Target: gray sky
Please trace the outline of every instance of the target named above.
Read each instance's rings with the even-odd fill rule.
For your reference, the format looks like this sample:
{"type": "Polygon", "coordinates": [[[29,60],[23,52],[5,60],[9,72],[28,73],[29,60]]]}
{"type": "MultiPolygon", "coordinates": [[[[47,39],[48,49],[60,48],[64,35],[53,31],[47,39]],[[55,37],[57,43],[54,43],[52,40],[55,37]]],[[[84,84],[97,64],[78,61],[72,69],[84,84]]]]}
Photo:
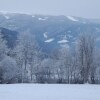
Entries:
{"type": "Polygon", "coordinates": [[[82,17],[89,18],[99,18],[100,20],[100,0],[0,0],[0,11],[18,12],[28,13],[37,14],[53,15],[69,15],[82,17]]]}

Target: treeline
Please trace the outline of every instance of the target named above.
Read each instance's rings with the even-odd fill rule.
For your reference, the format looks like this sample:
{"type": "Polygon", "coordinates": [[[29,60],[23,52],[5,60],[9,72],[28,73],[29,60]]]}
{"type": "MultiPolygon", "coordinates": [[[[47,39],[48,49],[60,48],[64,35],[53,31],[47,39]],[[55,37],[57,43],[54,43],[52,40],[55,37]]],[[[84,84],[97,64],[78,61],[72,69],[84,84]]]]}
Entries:
{"type": "Polygon", "coordinates": [[[99,84],[100,82],[100,60],[99,62],[100,57],[99,53],[99,49],[96,48],[96,39],[92,34],[88,34],[84,33],[85,34],[80,34],[80,35],[77,41],[76,41],[74,50],[71,48],[64,47],[54,50],[51,55],[48,56],[42,52],[41,48],[39,48],[38,44],[37,44],[33,35],[27,34],[21,34],[16,42],[16,46],[12,49],[8,48],[6,44],[8,43],[4,40],[2,35],[0,33],[0,82],[1,84],[20,83],[57,83],[76,84],[82,84],[86,83],[95,84],[99,84]]]}

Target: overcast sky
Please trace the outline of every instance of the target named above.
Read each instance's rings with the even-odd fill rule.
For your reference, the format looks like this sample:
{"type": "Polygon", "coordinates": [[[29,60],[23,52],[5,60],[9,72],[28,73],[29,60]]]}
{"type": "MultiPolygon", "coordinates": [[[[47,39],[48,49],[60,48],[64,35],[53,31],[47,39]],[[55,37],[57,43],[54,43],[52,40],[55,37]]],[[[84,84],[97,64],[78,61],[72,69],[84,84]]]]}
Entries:
{"type": "Polygon", "coordinates": [[[100,0],[0,0],[0,11],[18,12],[28,13],[37,14],[53,15],[69,15],[81,17],[88,18],[100,18],[100,0]]]}

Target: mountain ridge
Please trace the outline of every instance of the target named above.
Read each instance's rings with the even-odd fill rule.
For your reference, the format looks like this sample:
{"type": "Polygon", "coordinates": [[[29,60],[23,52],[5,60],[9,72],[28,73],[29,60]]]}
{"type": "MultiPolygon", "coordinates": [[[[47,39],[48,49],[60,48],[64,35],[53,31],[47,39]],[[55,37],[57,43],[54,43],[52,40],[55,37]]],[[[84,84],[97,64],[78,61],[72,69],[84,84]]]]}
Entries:
{"type": "Polygon", "coordinates": [[[98,19],[94,20],[93,18],[92,20],[90,19],[83,18],[71,16],[58,16],[40,15],[34,15],[26,14],[10,13],[6,13],[4,14],[0,13],[0,27],[6,28],[10,30],[20,32],[18,33],[28,32],[35,35],[37,41],[39,45],[43,50],[45,52],[50,52],[57,48],[59,48],[63,46],[69,47],[74,45],[75,44],[80,33],[94,33],[99,39],[100,37],[100,20],[98,19]]]}

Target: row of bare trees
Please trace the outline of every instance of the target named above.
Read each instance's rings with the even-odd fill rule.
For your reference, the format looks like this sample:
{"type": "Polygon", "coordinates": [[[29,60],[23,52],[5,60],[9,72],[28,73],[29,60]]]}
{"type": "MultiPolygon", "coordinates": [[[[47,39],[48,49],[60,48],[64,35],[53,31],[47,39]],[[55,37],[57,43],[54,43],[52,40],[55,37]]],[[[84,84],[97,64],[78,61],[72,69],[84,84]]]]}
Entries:
{"type": "Polygon", "coordinates": [[[100,63],[99,61],[100,57],[99,53],[99,49],[96,48],[96,38],[91,34],[87,34],[85,33],[80,35],[78,39],[75,44],[74,50],[72,50],[72,48],[63,47],[55,50],[52,54],[47,57],[45,57],[45,55],[39,47],[35,40],[35,38],[33,35],[27,34],[21,34],[17,40],[15,48],[12,50],[7,48],[6,43],[6,42],[2,37],[2,35],[0,35],[0,83],[56,83],[79,84],[89,83],[93,84],[100,83],[100,63]]]}

